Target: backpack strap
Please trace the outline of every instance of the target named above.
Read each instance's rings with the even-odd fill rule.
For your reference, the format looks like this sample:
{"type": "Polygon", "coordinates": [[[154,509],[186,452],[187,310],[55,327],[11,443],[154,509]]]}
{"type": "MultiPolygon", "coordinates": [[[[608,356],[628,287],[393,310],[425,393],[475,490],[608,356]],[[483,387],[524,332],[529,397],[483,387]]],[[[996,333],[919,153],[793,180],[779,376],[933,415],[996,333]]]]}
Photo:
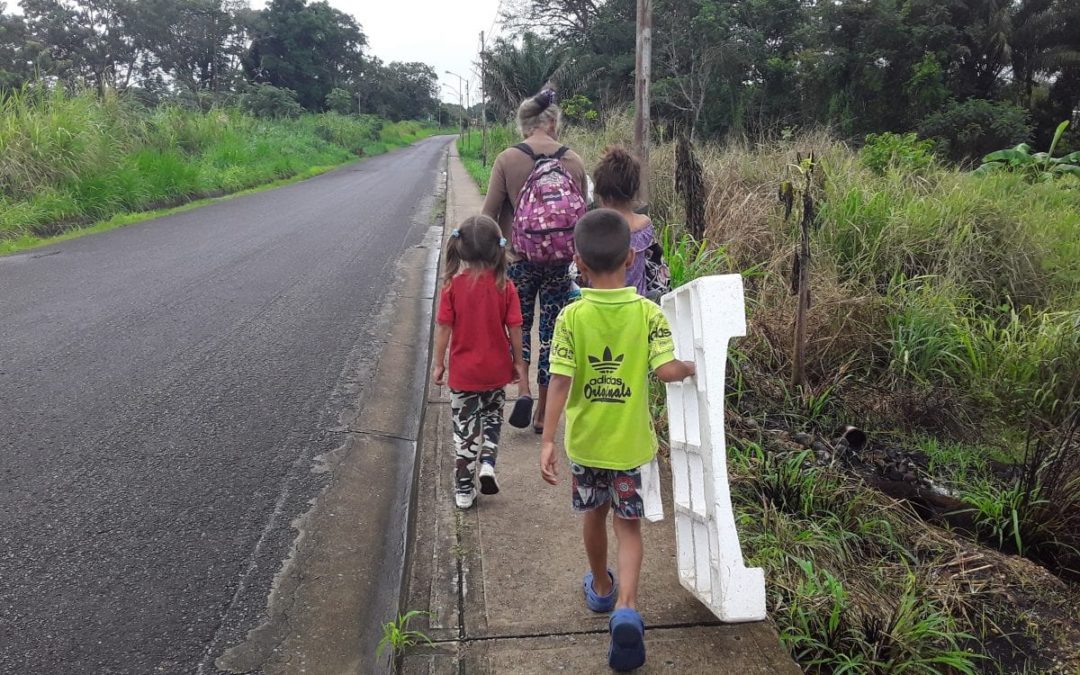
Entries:
{"type": "Polygon", "coordinates": [[[548,159],[561,160],[563,157],[570,149],[566,146],[561,146],[556,152],[551,155],[539,154],[541,155],[536,154],[532,148],[526,143],[522,143],[512,146],[529,156],[534,162],[543,159],[548,159]]]}
{"type": "Polygon", "coordinates": [[[529,156],[534,161],[538,159],[536,154],[528,144],[524,143],[518,144],[513,146],[513,147],[529,156]]]}

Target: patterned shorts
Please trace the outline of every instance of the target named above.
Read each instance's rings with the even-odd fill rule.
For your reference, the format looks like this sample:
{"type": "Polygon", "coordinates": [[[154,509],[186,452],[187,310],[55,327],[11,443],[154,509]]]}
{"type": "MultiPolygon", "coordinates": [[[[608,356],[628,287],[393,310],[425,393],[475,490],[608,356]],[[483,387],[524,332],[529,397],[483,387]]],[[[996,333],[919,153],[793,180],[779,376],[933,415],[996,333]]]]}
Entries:
{"type": "Polygon", "coordinates": [[[609,503],[616,516],[627,520],[641,519],[644,514],[643,500],[639,492],[642,486],[640,468],[625,470],[602,469],[587,467],[571,462],[570,466],[572,481],[572,501],[574,510],[580,512],[590,511],[609,503]]]}

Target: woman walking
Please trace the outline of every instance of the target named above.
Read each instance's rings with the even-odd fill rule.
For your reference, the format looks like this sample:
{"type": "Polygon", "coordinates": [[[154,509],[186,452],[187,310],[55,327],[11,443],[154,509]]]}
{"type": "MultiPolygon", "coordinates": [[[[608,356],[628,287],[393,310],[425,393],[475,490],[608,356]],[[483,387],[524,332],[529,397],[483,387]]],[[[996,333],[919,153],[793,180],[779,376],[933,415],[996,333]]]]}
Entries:
{"type": "Polygon", "coordinates": [[[509,274],[520,295],[523,320],[523,356],[526,364],[531,363],[533,353],[531,335],[534,316],[539,314],[537,376],[539,393],[533,419],[534,432],[542,434],[549,374],[549,356],[555,319],[567,302],[572,287],[568,271],[570,259],[556,261],[528,250],[519,250],[520,237],[514,237],[515,214],[521,202],[522,192],[539,161],[548,158],[557,160],[563,173],[571,178],[579,195],[584,195],[588,186],[584,164],[579,155],[557,142],[561,113],[555,102],[555,91],[547,89],[522,102],[517,111],[517,123],[524,142],[502,152],[494,163],[483,213],[497,221],[505,239],[515,242],[509,274]]]}

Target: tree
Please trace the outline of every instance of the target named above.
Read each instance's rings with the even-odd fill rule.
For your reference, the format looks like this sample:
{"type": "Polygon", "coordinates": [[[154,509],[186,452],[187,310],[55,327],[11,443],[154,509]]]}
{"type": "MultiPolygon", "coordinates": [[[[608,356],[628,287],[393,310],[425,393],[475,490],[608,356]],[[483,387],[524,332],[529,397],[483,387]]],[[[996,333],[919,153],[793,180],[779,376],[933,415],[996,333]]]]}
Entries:
{"type": "Polygon", "coordinates": [[[16,89],[32,79],[35,75],[35,68],[39,66],[40,49],[31,39],[25,22],[21,16],[5,13],[5,4],[0,1],[0,91],[16,89]]]}
{"type": "Polygon", "coordinates": [[[325,109],[345,115],[352,114],[357,112],[355,97],[347,90],[340,88],[333,88],[327,96],[325,103],[325,109]]]}
{"type": "Polygon", "coordinates": [[[395,120],[416,119],[436,114],[438,110],[438,77],[434,69],[425,64],[416,62],[407,63],[395,62],[385,65],[379,59],[369,59],[364,66],[364,70],[357,87],[362,112],[375,114],[395,120]]]}
{"type": "Polygon", "coordinates": [[[300,105],[309,110],[323,110],[327,96],[335,86],[348,85],[362,70],[362,51],[367,39],[353,18],[322,1],[306,4],[306,0],[272,0],[266,9],[256,14],[251,25],[252,41],[243,58],[243,67],[250,80],[296,91],[300,105]]]}
{"type": "Polygon", "coordinates": [[[549,33],[561,42],[571,42],[578,43],[587,39],[596,21],[600,18],[603,2],[596,0],[519,0],[503,12],[502,18],[510,27],[522,32],[535,32],[537,26],[546,26],[549,33]]]}
{"type": "Polygon", "coordinates": [[[514,112],[522,100],[537,93],[549,82],[553,82],[558,90],[569,94],[574,91],[580,79],[570,57],[570,52],[555,40],[527,32],[518,40],[500,38],[485,55],[485,87],[493,107],[502,116],[508,116],[514,112]]]}
{"type": "Polygon", "coordinates": [[[256,84],[249,89],[242,99],[242,104],[245,110],[256,117],[269,118],[288,118],[297,117],[304,111],[298,101],[296,93],[288,89],[276,87],[268,84],[256,84]]]}
{"type": "Polygon", "coordinates": [[[22,0],[21,4],[31,39],[41,44],[48,54],[48,74],[57,76],[72,84],[93,86],[103,93],[107,88],[126,89],[133,81],[144,50],[135,38],[137,7],[133,0],[22,0]]]}
{"type": "Polygon", "coordinates": [[[1032,132],[1025,109],[1002,102],[995,102],[979,99],[970,100],[955,104],[925,120],[919,128],[920,135],[936,140],[940,153],[957,162],[970,162],[980,159],[989,153],[1004,147],[1010,147],[1029,140],[1032,132]]]}
{"type": "Polygon", "coordinates": [[[232,88],[236,83],[245,43],[243,22],[244,4],[236,0],[140,0],[134,27],[137,43],[146,53],[142,73],[144,80],[153,80],[157,74],[163,75],[181,89],[193,94],[214,93],[232,88]]]}

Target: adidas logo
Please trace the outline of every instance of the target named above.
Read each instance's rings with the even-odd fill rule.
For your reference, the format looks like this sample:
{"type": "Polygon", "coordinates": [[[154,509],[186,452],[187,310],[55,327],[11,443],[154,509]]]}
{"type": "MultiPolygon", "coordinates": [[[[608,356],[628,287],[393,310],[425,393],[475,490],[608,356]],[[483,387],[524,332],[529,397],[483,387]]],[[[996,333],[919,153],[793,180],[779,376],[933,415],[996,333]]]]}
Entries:
{"type": "Polygon", "coordinates": [[[624,358],[624,353],[613,357],[610,347],[606,347],[600,359],[589,354],[588,358],[590,365],[597,371],[604,374],[615,372],[621,365],[624,358]]]}

